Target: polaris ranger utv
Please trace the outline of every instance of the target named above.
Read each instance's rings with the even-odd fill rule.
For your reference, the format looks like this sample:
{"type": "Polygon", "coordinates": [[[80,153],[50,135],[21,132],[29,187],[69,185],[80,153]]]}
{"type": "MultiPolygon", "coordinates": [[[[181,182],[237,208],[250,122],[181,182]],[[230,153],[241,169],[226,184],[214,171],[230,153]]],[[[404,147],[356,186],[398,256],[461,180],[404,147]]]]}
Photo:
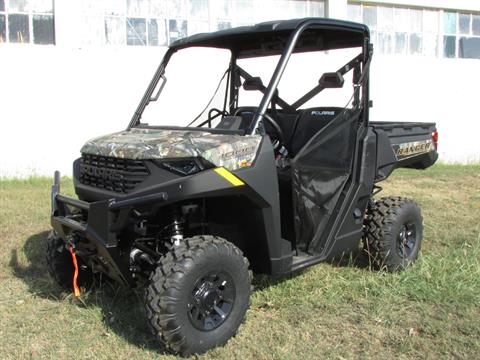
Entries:
{"type": "MultiPolygon", "coordinates": [[[[403,269],[415,260],[421,246],[423,226],[419,207],[413,201],[399,197],[372,199],[379,188],[376,184],[389,176],[394,169],[401,167],[424,169],[436,162],[437,133],[434,123],[409,123],[369,122],[369,71],[373,52],[367,25],[321,18],[308,18],[264,23],[191,36],[174,42],[166,53],[126,130],[88,141],[81,150],[81,157],[74,162],[74,185],[78,199],[61,195],[58,171],[52,189],[52,232],[48,239],[47,262],[53,278],[61,285],[79,292],[78,286],[87,286],[98,273],[128,286],[145,288],[145,306],[150,327],[157,338],[171,351],[183,354],[200,353],[226,342],[238,329],[249,305],[252,272],[283,276],[354,249],[362,243],[376,266],[391,271],[403,269]],[[148,124],[142,121],[149,107],[160,104],[169,73],[169,65],[179,54],[193,48],[222,49],[229,52],[227,68],[221,79],[223,108],[215,108],[209,103],[195,120],[184,127],[148,124]],[[310,70],[314,86],[296,101],[288,101],[281,97],[278,85],[292,58],[299,54],[332,52],[337,49],[357,49],[354,58],[322,74],[315,68],[310,70]],[[347,107],[305,107],[309,101],[321,94],[347,87],[347,77],[352,86],[347,107]],[[267,58],[277,60],[268,79],[251,74],[242,65],[243,58],[258,61],[267,58]],[[260,94],[261,102],[240,106],[241,95],[247,92],[260,94]]],[[[178,116],[169,120],[175,125],[180,121],[192,121],[178,116]]],[[[185,108],[196,100],[185,98],[185,108]]]]}

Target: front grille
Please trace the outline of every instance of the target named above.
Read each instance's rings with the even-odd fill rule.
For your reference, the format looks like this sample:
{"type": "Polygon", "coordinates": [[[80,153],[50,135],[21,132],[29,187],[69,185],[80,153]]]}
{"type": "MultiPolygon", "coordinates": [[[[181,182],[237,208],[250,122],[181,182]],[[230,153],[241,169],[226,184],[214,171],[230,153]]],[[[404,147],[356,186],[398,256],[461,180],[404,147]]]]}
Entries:
{"type": "Polygon", "coordinates": [[[131,191],[149,175],[149,171],[143,161],[86,154],[82,154],[80,169],[79,180],[82,184],[119,193],[127,193],[131,191]]]}

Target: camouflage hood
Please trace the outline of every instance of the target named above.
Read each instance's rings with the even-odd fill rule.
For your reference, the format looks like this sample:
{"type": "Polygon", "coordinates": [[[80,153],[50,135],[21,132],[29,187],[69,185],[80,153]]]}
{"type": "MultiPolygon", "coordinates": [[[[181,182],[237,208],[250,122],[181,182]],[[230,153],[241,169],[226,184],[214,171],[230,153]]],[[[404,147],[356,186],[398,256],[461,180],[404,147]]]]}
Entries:
{"type": "Polygon", "coordinates": [[[193,157],[201,157],[217,166],[222,166],[230,170],[250,166],[254,160],[262,137],[258,135],[246,136],[217,134],[201,131],[175,130],[143,129],[134,128],[129,130],[115,133],[89,140],[81,149],[82,153],[120,158],[137,159],[165,159],[193,157]]]}

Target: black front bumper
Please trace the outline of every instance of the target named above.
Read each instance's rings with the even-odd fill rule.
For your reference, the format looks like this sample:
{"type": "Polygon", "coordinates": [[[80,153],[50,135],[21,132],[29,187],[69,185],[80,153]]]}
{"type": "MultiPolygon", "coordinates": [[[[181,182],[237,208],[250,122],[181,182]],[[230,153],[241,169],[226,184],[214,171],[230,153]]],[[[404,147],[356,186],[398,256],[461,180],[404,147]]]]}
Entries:
{"type": "Polygon", "coordinates": [[[111,199],[93,202],[88,202],[65,196],[60,194],[60,174],[55,171],[54,182],[51,193],[52,206],[51,217],[51,224],[57,235],[63,239],[66,244],[74,246],[79,256],[84,258],[84,262],[91,264],[94,259],[95,270],[103,272],[113,279],[125,285],[134,286],[133,280],[130,273],[129,252],[122,253],[118,246],[118,234],[125,228],[132,207],[136,205],[143,205],[152,202],[167,201],[167,195],[163,192],[126,199],[111,199]]]}

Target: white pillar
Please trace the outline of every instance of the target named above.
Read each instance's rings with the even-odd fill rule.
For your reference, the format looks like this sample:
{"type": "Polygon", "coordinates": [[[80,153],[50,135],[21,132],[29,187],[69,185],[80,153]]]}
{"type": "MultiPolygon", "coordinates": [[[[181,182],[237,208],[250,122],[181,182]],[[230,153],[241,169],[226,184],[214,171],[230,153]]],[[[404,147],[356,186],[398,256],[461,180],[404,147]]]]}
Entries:
{"type": "Polygon", "coordinates": [[[347,0],[327,0],[326,3],[326,13],[327,17],[337,19],[347,20],[347,0]]]}

